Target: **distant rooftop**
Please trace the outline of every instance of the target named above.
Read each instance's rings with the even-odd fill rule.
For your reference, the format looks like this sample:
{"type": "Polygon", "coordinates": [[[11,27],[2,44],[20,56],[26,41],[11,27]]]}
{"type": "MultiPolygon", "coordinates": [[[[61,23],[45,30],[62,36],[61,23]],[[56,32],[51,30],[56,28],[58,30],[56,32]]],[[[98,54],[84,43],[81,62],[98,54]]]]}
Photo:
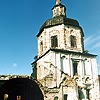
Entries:
{"type": "Polygon", "coordinates": [[[29,78],[31,76],[25,75],[0,75],[0,80],[8,80],[14,78],[29,78]]]}

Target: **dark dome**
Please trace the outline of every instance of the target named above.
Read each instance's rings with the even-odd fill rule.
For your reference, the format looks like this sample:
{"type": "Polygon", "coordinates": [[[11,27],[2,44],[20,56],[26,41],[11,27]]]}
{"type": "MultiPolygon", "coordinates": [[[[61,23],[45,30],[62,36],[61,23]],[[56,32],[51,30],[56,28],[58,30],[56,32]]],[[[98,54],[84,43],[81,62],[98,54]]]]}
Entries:
{"type": "Polygon", "coordinates": [[[49,19],[44,23],[40,29],[40,30],[37,36],[39,36],[43,30],[44,28],[58,25],[62,24],[67,25],[75,26],[81,28],[79,25],[78,21],[70,18],[66,18],[65,16],[56,16],[58,17],[54,17],[50,19],[49,19]]]}
{"type": "Polygon", "coordinates": [[[43,97],[43,95],[39,87],[35,82],[30,79],[24,78],[13,78],[15,79],[11,79],[6,82],[0,89],[0,97],[4,95],[4,94],[8,94],[9,96],[8,95],[8,100],[16,100],[17,96],[21,96],[22,100],[44,100],[43,97]]]}

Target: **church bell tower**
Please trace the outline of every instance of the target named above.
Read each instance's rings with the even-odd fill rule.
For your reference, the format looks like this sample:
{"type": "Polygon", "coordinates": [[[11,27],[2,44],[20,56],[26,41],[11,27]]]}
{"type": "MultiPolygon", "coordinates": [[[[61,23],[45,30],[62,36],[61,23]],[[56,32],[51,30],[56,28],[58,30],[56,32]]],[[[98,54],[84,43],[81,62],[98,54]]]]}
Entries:
{"type": "Polygon", "coordinates": [[[93,100],[98,100],[98,96],[97,98],[98,93],[98,73],[96,59],[96,55],[91,54],[84,52],[84,34],[82,29],[77,20],[73,19],[67,17],[66,11],[66,7],[61,3],[61,0],[56,0],[56,4],[54,5],[52,9],[53,15],[51,19],[46,20],[40,29],[38,35],[37,33],[38,45],[38,51],[37,58],[32,64],[33,70],[32,77],[36,80],[40,87],[43,92],[45,100],[93,100]],[[94,93],[94,91],[97,91],[97,92],[94,93]],[[91,97],[92,99],[89,98],[91,97]]]}

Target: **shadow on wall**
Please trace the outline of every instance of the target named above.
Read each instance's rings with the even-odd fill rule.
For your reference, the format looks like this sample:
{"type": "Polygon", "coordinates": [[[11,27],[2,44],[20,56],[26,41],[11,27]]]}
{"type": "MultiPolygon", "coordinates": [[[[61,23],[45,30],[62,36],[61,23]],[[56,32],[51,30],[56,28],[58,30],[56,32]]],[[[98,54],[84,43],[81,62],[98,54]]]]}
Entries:
{"type": "Polygon", "coordinates": [[[3,85],[2,86],[0,89],[0,100],[4,100],[4,94],[6,99],[7,97],[7,100],[44,100],[43,94],[42,93],[39,87],[35,82],[30,79],[26,78],[14,78],[9,80],[3,85]]]}

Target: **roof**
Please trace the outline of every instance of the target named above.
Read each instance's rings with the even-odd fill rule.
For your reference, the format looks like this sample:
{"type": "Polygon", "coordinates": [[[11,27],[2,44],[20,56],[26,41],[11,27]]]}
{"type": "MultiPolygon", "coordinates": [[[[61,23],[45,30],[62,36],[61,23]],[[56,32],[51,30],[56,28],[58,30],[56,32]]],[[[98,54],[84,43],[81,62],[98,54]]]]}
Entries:
{"type": "Polygon", "coordinates": [[[71,54],[71,53],[84,56],[89,57],[96,57],[97,55],[92,54],[88,53],[84,53],[71,51],[66,50],[62,49],[60,49],[50,48],[49,50],[37,59],[31,64],[34,64],[40,59],[44,56],[50,51],[58,52],[61,53],[59,52],[63,53],[67,53],[71,54]]]}
{"type": "MultiPolygon", "coordinates": [[[[40,29],[38,35],[37,33],[37,37],[41,34],[44,28],[46,28],[54,26],[63,24],[66,25],[74,26],[80,28],[83,34],[83,31],[78,22],[79,21],[69,18],[64,17],[66,16],[57,16],[55,17],[54,17],[45,21],[45,22],[40,29]]],[[[84,34],[83,35],[84,37],[84,34]]]]}
{"type": "Polygon", "coordinates": [[[14,78],[29,78],[31,76],[25,75],[0,75],[0,81],[3,80],[8,80],[14,78]]]}
{"type": "Polygon", "coordinates": [[[62,4],[61,3],[57,5],[53,5],[55,6],[52,8],[52,10],[56,7],[60,7],[58,6],[63,7],[64,7],[65,11],[66,9],[66,7],[62,4]]]}

